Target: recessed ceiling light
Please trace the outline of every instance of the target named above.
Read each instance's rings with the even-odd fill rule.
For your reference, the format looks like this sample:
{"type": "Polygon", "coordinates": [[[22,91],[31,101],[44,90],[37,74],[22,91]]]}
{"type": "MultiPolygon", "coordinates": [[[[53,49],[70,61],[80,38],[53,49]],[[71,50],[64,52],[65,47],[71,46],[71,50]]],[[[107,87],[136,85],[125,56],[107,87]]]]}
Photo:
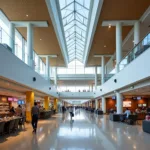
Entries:
{"type": "Polygon", "coordinates": [[[133,146],[134,149],[136,149],[136,146],[133,146]]]}
{"type": "Polygon", "coordinates": [[[108,27],[111,28],[111,24],[110,23],[108,27]]]}
{"type": "Polygon", "coordinates": [[[28,17],[28,14],[26,14],[26,17],[28,17]]]}
{"type": "Polygon", "coordinates": [[[106,48],[106,45],[103,46],[106,48]]]}
{"type": "Polygon", "coordinates": [[[40,41],[42,40],[41,38],[40,41]]]}

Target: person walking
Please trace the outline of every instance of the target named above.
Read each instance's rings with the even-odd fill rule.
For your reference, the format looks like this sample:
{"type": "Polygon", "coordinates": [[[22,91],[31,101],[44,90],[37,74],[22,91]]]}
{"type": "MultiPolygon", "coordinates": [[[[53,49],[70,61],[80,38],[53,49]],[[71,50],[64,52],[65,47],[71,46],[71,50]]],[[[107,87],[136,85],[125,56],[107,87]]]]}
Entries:
{"type": "Polygon", "coordinates": [[[38,107],[36,102],[35,102],[33,107],[32,108],[31,112],[32,118],[32,122],[33,132],[36,133],[38,121],[39,109],[39,107],[38,107]]]}
{"type": "Polygon", "coordinates": [[[70,117],[72,122],[72,117],[74,117],[73,109],[72,105],[69,109],[70,117]]]}

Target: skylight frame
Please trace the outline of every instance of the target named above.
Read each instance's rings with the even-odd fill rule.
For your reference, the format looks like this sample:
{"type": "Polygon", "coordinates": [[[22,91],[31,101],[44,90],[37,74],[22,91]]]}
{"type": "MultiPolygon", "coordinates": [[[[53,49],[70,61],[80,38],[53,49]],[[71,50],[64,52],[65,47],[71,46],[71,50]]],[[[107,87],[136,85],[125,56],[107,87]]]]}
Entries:
{"type": "Polygon", "coordinates": [[[86,43],[85,45],[88,27],[88,23],[90,18],[90,10],[91,0],[89,0],[88,3],[90,3],[85,5],[85,1],[87,2],[86,0],[72,0],[70,3],[70,0],[59,0],[61,14],[62,17],[61,17],[63,25],[64,30],[65,38],[69,60],[69,63],[71,59],[72,61],[72,57],[70,56],[70,52],[74,53],[73,52],[74,49],[75,55],[74,59],[79,57],[80,61],[83,62],[83,57],[85,49],[86,43]],[[61,8],[61,4],[63,4],[64,7],[61,8]],[[88,6],[89,6],[89,8],[85,7],[88,6]],[[80,54],[80,56],[77,55],[80,54]]]}

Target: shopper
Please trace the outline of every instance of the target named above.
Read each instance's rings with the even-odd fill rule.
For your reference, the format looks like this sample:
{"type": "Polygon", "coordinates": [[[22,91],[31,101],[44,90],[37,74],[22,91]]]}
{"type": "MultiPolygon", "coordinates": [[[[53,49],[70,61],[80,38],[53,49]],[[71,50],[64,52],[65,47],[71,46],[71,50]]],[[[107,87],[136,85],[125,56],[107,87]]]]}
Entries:
{"type": "Polygon", "coordinates": [[[13,106],[12,106],[10,110],[11,113],[15,114],[15,110],[13,106]]]}
{"type": "Polygon", "coordinates": [[[71,120],[72,122],[72,117],[74,117],[73,108],[74,107],[70,107],[69,110],[71,120]]]}
{"type": "Polygon", "coordinates": [[[125,118],[125,119],[129,119],[128,118],[131,113],[131,112],[127,107],[126,110],[124,113],[126,115],[125,118]]]}
{"type": "Polygon", "coordinates": [[[22,115],[22,109],[21,105],[17,105],[19,106],[16,108],[16,115],[21,117],[22,115]]]}
{"type": "Polygon", "coordinates": [[[66,107],[62,106],[62,111],[63,115],[65,112],[65,108],[66,107]]]}
{"type": "Polygon", "coordinates": [[[32,122],[33,132],[36,133],[38,121],[39,109],[36,102],[35,102],[33,107],[32,108],[31,112],[32,116],[32,122]]]}

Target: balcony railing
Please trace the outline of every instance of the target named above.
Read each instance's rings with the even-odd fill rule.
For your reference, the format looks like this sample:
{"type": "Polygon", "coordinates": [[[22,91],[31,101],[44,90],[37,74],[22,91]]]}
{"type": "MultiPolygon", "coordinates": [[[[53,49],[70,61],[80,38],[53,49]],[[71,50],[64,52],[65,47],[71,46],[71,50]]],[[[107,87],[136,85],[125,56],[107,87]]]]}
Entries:
{"type": "Polygon", "coordinates": [[[134,60],[139,56],[150,47],[150,33],[149,33],[142,39],[144,40],[142,40],[128,53],[122,60],[119,65],[120,72],[122,69],[123,69],[134,60]]]}
{"type": "MultiPolygon", "coordinates": [[[[30,66],[29,63],[30,62],[32,61],[34,65],[34,70],[40,75],[47,80],[48,80],[48,77],[43,69],[38,66],[35,61],[35,58],[31,59],[32,58],[28,55],[27,51],[27,47],[24,43],[23,45],[24,42],[20,43],[17,43],[13,38],[14,48],[14,52],[13,52],[11,47],[8,45],[11,43],[9,43],[12,39],[6,31],[2,29],[4,28],[0,27],[0,44],[1,44],[6,48],[13,54],[16,56],[22,61],[29,66],[30,66]]],[[[34,53],[35,53],[33,49],[33,56],[34,58],[34,53]]],[[[44,63],[43,65],[45,65],[44,63]]]]}

